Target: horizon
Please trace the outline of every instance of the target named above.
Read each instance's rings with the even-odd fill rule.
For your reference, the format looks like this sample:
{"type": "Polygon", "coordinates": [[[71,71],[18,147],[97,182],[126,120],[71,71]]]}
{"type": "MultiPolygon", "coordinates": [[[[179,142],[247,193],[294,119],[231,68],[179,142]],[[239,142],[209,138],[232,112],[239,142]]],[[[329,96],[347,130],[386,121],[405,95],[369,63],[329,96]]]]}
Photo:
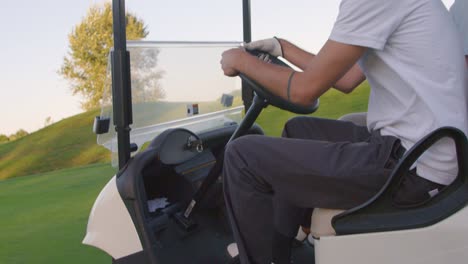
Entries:
{"type": "MultiPolygon", "coordinates": [[[[72,95],[69,83],[58,74],[64,56],[69,52],[68,43],[68,35],[82,19],[93,4],[101,4],[110,0],[93,0],[73,2],[55,0],[35,1],[22,0],[6,2],[3,6],[4,14],[0,19],[0,29],[4,34],[5,41],[0,43],[0,56],[4,59],[0,66],[0,84],[4,90],[0,99],[0,134],[10,135],[21,129],[31,133],[43,128],[47,117],[51,117],[53,123],[83,112],[79,103],[81,97],[72,95]]],[[[180,9],[180,1],[156,3],[152,1],[127,1],[126,6],[127,10],[143,20],[147,26],[150,35],[144,40],[173,41],[187,40],[194,41],[206,40],[227,41],[242,41],[242,12],[240,0],[235,0],[221,4],[215,0],[184,1],[184,8],[180,9]],[[177,18],[170,14],[178,14],[177,18]]],[[[259,0],[251,3],[252,13],[252,35],[254,40],[276,36],[288,39],[309,51],[317,52],[327,39],[337,14],[340,0],[322,1],[308,1],[294,0],[286,7],[278,0],[259,0]],[[285,23],[275,23],[279,19],[285,23]]],[[[441,0],[448,8],[454,0],[441,0]]]]}

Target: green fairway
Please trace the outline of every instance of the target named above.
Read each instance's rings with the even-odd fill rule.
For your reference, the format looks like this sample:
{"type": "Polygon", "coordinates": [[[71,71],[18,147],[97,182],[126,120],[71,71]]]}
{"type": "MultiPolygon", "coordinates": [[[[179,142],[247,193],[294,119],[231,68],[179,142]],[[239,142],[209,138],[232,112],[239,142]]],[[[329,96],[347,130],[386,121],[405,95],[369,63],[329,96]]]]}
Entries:
{"type": "Polygon", "coordinates": [[[0,181],[0,263],[26,263],[110,263],[110,258],[104,253],[94,248],[80,244],[86,231],[87,219],[94,201],[100,191],[116,171],[107,164],[98,164],[91,166],[17,178],[4,181],[0,181]]]}

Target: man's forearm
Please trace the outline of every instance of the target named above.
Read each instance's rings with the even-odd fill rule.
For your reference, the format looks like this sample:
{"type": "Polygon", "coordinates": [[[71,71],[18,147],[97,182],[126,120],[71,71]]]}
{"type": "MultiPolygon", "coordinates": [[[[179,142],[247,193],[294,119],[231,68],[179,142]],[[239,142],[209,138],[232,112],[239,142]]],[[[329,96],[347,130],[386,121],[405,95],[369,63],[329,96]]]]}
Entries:
{"type": "MultiPolygon", "coordinates": [[[[238,60],[241,64],[236,65],[236,69],[241,72],[248,76],[261,85],[268,88],[269,91],[277,96],[287,99],[287,94],[288,78],[292,71],[291,69],[284,67],[263,62],[255,57],[251,56],[247,54],[243,54],[243,58],[238,60]]],[[[290,100],[298,104],[297,99],[296,93],[291,93],[291,97],[290,100]]],[[[294,77],[297,78],[299,73],[294,77]]]]}
{"type": "MultiPolygon", "coordinates": [[[[319,54],[312,59],[308,59],[303,72],[297,72],[291,80],[292,70],[284,67],[266,63],[242,51],[238,50],[232,51],[238,54],[231,53],[231,58],[236,58],[233,68],[237,71],[245,74],[266,88],[271,92],[292,102],[301,105],[308,105],[330,88],[348,72],[365,51],[364,47],[348,45],[329,40],[322,49],[319,54]],[[289,99],[288,96],[288,85],[289,87],[289,99]]],[[[355,72],[360,74],[360,71],[355,72]]]]}
{"type": "Polygon", "coordinates": [[[304,70],[309,61],[315,57],[315,54],[310,53],[300,48],[286,40],[278,38],[280,42],[283,54],[283,56],[285,59],[301,69],[302,70],[304,70]]]}
{"type": "MultiPolygon", "coordinates": [[[[283,39],[279,39],[282,49],[284,58],[301,69],[301,71],[305,69],[307,65],[316,55],[308,52],[296,46],[288,41],[283,39]]],[[[341,91],[345,93],[349,93],[356,87],[366,79],[364,75],[357,64],[352,68],[352,69],[333,85],[334,88],[341,91]]]]}

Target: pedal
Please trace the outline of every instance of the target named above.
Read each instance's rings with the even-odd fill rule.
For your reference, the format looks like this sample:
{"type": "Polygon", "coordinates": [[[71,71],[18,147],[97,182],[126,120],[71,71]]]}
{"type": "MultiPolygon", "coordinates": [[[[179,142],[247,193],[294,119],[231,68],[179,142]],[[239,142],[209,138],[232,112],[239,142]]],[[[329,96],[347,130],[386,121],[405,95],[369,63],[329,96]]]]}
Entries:
{"type": "Polygon", "coordinates": [[[185,217],[183,212],[179,212],[173,215],[174,217],[175,222],[183,229],[187,232],[191,232],[195,230],[198,225],[190,216],[189,218],[185,217]]]}

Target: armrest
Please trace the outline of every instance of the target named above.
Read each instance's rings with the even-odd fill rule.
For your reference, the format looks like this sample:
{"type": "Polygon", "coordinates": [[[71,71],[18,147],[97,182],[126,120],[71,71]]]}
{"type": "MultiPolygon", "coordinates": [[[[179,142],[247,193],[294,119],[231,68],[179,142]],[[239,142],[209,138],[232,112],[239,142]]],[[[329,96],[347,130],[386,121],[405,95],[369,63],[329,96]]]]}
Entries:
{"type": "Polygon", "coordinates": [[[411,229],[429,226],[434,224],[452,215],[467,205],[468,201],[468,146],[467,139],[463,132],[458,129],[451,127],[443,127],[434,131],[415,144],[404,156],[397,165],[386,183],[377,194],[364,204],[346,211],[336,216],[332,220],[332,224],[338,235],[389,231],[411,229]],[[397,208],[392,205],[392,192],[396,188],[399,181],[422,154],[430,147],[441,139],[446,137],[452,138],[455,142],[459,171],[455,181],[427,203],[417,208],[405,209],[397,208]]]}

